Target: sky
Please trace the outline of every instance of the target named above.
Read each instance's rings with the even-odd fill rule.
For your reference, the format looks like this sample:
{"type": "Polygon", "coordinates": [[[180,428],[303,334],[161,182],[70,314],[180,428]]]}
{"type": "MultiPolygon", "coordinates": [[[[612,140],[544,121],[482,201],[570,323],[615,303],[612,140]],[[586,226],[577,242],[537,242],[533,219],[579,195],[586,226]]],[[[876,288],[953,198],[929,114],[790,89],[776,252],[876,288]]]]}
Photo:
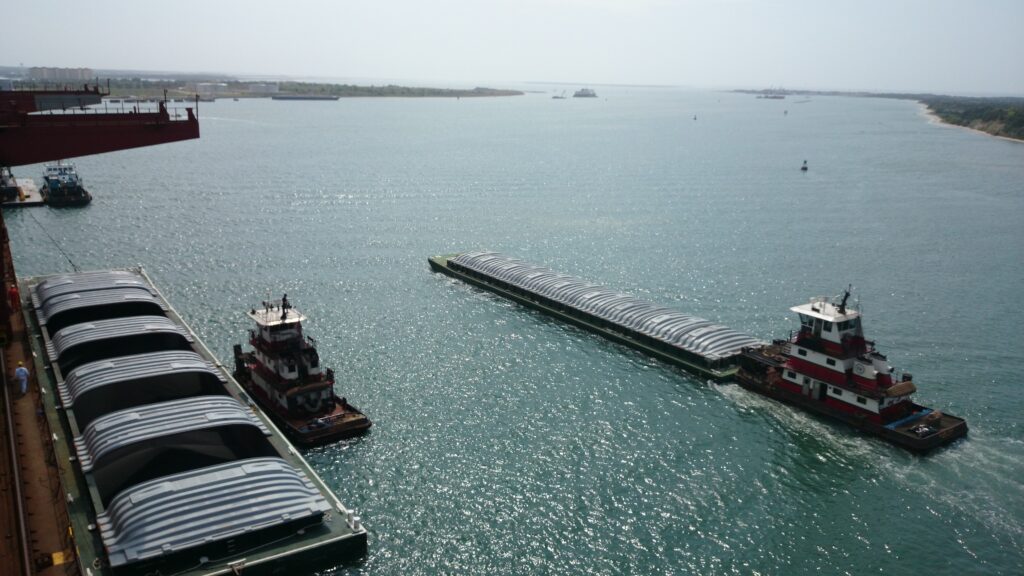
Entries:
{"type": "Polygon", "coordinates": [[[600,84],[670,85],[697,88],[781,88],[1024,96],[1024,0],[275,0],[175,0],[171,2],[134,2],[50,0],[12,0],[3,10],[5,26],[0,41],[0,65],[45,66],[220,73],[239,75],[314,78],[405,80],[410,83],[500,87],[530,81],[600,84]]]}

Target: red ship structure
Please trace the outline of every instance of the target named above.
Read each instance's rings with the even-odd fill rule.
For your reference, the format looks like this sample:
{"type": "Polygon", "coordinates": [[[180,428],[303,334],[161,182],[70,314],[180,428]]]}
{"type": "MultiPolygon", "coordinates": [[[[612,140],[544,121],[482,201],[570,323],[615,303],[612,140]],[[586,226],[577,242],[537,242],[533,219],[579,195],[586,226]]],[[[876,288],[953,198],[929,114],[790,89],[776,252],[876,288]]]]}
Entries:
{"type": "Polygon", "coordinates": [[[745,348],[739,359],[738,383],[746,388],[817,413],[846,422],[862,430],[914,451],[924,452],[965,435],[968,429],[964,419],[919,405],[910,398],[917,388],[910,373],[898,374],[872,341],[865,339],[859,311],[848,304],[850,292],[846,291],[840,299],[814,298],[808,303],[790,309],[799,315],[800,329],[788,340],[777,340],[768,345],[745,348]]]}
{"type": "Polygon", "coordinates": [[[249,343],[253,348],[253,352],[243,352],[241,345],[234,345],[235,378],[295,444],[305,447],[320,445],[364,432],[373,425],[365,415],[343,397],[339,398],[335,392],[334,372],[322,366],[315,341],[303,334],[302,322],[308,319],[292,307],[285,295],[280,302],[264,302],[261,308],[250,310],[247,314],[256,324],[256,328],[250,331],[249,343]]]}
{"type": "Polygon", "coordinates": [[[197,138],[199,134],[198,117],[192,108],[186,108],[184,118],[173,117],[166,105],[166,100],[159,102],[156,110],[150,112],[133,109],[125,111],[109,111],[89,106],[101,104],[104,93],[96,86],[84,86],[80,89],[39,90],[16,90],[0,91],[0,166],[5,168],[197,138]]]}

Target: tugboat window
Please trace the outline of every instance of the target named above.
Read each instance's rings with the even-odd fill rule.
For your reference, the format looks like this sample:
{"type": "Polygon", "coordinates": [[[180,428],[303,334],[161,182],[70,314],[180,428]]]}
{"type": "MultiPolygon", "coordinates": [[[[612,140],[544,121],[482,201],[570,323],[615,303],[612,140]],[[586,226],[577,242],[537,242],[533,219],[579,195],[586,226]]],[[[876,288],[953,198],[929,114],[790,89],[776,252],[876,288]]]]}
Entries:
{"type": "Polygon", "coordinates": [[[837,396],[842,396],[842,391],[840,388],[836,387],[832,387],[832,389],[833,393],[837,396]]]}
{"type": "Polygon", "coordinates": [[[832,331],[832,323],[833,322],[828,321],[824,322],[824,329],[827,333],[832,331]]]}
{"type": "Polygon", "coordinates": [[[787,371],[787,374],[789,378],[795,378],[796,376],[794,372],[792,371],[787,371]]]}
{"type": "Polygon", "coordinates": [[[807,355],[807,351],[806,350],[801,348],[802,349],[798,349],[798,354],[802,356],[806,356],[807,355]]]}
{"type": "Polygon", "coordinates": [[[836,361],[835,360],[831,358],[827,358],[826,361],[827,364],[831,366],[835,366],[836,365],[836,361]]]}
{"type": "Polygon", "coordinates": [[[865,404],[867,403],[866,399],[858,395],[856,399],[859,404],[865,404]]]}

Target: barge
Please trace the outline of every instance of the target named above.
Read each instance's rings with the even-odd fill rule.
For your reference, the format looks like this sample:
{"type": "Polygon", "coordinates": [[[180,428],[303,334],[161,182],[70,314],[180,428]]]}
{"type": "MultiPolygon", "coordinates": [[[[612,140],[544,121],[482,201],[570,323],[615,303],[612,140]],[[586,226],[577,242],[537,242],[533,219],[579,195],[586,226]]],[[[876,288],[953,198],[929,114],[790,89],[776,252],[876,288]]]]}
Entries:
{"type": "Polygon", "coordinates": [[[912,451],[925,452],[965,436],[969,428],[964,419],[917,404],[910,398],[917,389],[910,374],[898,375],[870,340],[865,340],[859,311],[848,304],[849,291],[841,299],[813,298],[810,303],[791,308],[801,319],[801,329],[788,340],[761,341],[751,336],[556,272],[493,252],[470,252],[427,259],[431,269],[494,293],[680,367],[696,375],[722,382],[736,382],[744,388],[845,423],[912,451]]]}
{"type": "Polygon", "coordinates": [[[81,574],[110,575],[175,574],[193,576],[250,573],[297,573],[330,568],[365,554],[368,533],[352,510],[345,507],[190,329],[141,269],[62,274],[21,280],[21,291],[30,294],[30,304],[23,309],[44,414],[53,437],[53,447],[67,519],[76,563],[81,574]]]}
{"type": "Polygon", "coordinates": [[[285,294],[279,302],[263,302],[259,309],[253,308],[246,314],[256,323],[256,328],[249,333],[249,343],[253,348],[253,352],[243,352],[241,345],[234,345],[235,378],[294,443],[304,447],[316,446],[363,433],[373,424],[361,411],[335,392],[335,379],[333,370],[323,367],[313,339],[303,334],[302,322],[308,318],[291,306],[285,294]]]}
{"type": "Polygon", "coordinates": [[[336,101],[340,99],[340,96],[328,95],[318,95],[296,94],[279,94],[271,97],[272,100],[293,101],[336,101]]]}
{"type": "Polygon", "coordinates": [[[744,348],[764,343],[753,337],[698,317],[685,314],[563,274],[494,252],[470,252],[456,255],[431,257],[427,260],[434,271],[443,273],[540,311],[661,360],[671,363],[698,375],[717,381],[731,380],[737,370],[736,359],[744,348]]]}

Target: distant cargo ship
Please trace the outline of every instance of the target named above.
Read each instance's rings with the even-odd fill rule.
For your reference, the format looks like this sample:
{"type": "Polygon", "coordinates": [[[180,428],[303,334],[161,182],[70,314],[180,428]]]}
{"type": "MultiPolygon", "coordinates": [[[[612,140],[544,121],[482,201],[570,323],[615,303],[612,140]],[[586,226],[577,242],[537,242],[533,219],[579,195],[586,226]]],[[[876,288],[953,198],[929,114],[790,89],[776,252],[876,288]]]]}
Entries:
{"type": "Polygon", "coordinates": [[[339,100],[340,96],[322,95],[311,95],[289,94],[272,95],[272,100],[317,100],[334,101],[339,100]]]}
{"type": "Polygon", "coordinates": [[[597,96],[595,91],[586,87],[575,92],[573,95],[574,98],[596,98],[597,96]]]}

